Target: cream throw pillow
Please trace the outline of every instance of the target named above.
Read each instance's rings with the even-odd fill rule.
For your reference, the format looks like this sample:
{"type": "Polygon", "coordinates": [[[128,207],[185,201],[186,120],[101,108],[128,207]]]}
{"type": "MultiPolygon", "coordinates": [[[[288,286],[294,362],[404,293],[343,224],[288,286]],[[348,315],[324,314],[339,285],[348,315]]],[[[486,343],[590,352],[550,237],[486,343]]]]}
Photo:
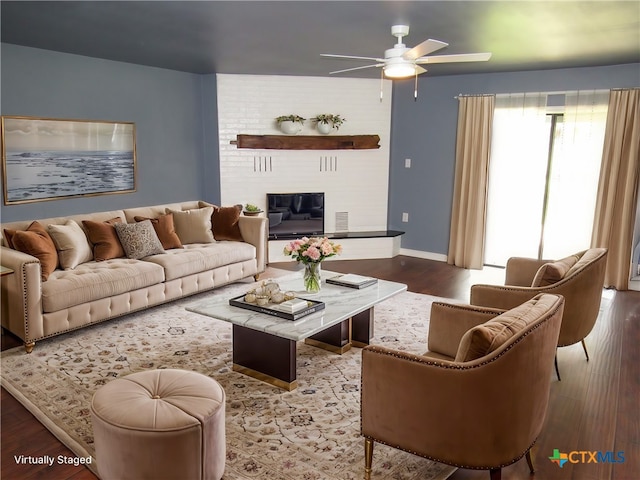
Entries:
{"type": "Polygon", "coordinates": [[[175,230],[182,244],[205,243],[214,243],[214,238],[212,230],[211,217],[213,213],[213,206],[203,208],[181,211],[166,209],[166,213],[172,213],[173,215],[175,230]]]}
{"type": "Polygon", "coordinates": [[[93,253],[85,233],[81,227],[74,220],[69,220],[63,225],[50,224],[48,227],[48,232],[57,248],[60,265],[63,269],[68,270],[73,269],[80,264],[93,260],[93,253]]]}

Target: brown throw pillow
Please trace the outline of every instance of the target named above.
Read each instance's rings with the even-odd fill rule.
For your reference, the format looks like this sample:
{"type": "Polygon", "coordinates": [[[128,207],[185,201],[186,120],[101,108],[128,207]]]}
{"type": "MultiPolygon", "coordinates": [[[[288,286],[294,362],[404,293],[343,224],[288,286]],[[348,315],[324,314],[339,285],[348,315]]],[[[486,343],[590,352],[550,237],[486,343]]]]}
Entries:
{"type": "Polygon", "coordinates": [[[26,253],[35,257],[40,261],[41,267],[41,279],[43,282],[47,280],[49,276],[58,266],[58,257],[55,245],[53,241],[44,227],[36,221],[30,224],[26,231],[16,231],[11,233],[11,243],[16,250],[26,253]]]}
{"type": "Polygon", "coordinates": [[[134,219],[137,222],[141,222],[146,220],[150,220],[157,235],[164,249],[183,248],[183,246],[175,230],[174,222],[172,213],[161,215],[156,218],[150,218],[139,216],[135,216],[134,219]]]}
{"type": "Polygon", "coordinates": [[[94,261],[104,261],[110,259],[124,257],[125,253],[115,230],[114,224],[122,222],[121,218],[117,217],[104,222],[99,222],[87,220],[83,220],[82,222],[87,232],[89,239],[93,245],[94,261]]]}
{"type": "Polygon", "coordinates": [[[578,260],[577,255],[573,255],[554,262],[546,263],[539,268],[532,282],[532,287],[549,286],[563,279],[569,270],[575,265],[578,260]]]}
{"type": "Polygon", "coordinates": [[[231,207],[219,207],[215,209],[212,215],[212,228],[215,240],[243,241],[238,222],[242,211],[242,205],[236,205],[231,207]]]}
{"type": "Polygon", "coordinates": [[[538,319],[543,312],[549,307],[550,302],[554,302],[556,297],[544,294],[543,298],[536,297],[482,324],[472,328],[465,333],[460,341],[454,362],[468,362],[482,357],[496,350],[513,337],[538,319]]]}

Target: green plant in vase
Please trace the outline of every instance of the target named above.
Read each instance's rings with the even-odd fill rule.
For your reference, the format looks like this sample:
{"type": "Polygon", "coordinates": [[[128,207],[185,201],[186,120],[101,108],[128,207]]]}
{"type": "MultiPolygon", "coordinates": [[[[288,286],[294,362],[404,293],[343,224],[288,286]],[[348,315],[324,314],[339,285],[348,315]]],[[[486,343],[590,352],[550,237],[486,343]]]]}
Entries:
{"type": "Polygon", "coordinates": [[[294,114],[290,114],[276,117],[276,122],[281,130],[285,133],[292,134],[299,133],[302,129],[303,124],[306,119],[304,117],[294,114]]]}
{"type": "Polygon", "coordinates": [[[338,114],[318,114],[310,120],[315,123],[317,128],[319,132],[324,133],[329,133],[332,128],[339,130],[340,126],[347,120],[338,114]]]}

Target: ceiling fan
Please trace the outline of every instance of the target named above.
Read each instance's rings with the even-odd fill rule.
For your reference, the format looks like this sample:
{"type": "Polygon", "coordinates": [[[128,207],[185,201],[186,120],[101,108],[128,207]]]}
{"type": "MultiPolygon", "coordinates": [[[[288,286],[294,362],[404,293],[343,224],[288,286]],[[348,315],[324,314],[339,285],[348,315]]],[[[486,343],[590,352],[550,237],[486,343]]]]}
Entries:
{"type": "Polygon", "coordinates": [[[476,53],[430,56],[426,56],[449,45],[439,40],[429,39],[412,48],[408,48],[402,43],[403,37],[409,34],[409,25],[393,25],[390,32],[398,39],[393,48],[385,50],[384,58],[329,54],[322,54],[320,56],[336,58],[362,60],[371,60],[378,63],[329,72],[335,74],[375,67],[382,67],[385,76],[394,79],[405,78],[423,73],[428,70],[419,65],[442,63],[467,62],[488,61],[492,53],[476,53]]]}

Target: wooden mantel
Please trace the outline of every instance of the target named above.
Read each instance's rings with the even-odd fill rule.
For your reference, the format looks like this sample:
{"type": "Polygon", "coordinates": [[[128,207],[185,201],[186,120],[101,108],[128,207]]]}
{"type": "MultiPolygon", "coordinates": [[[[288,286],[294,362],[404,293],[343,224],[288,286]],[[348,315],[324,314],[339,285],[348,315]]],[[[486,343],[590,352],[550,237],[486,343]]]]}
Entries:
{"type": "Polygon", "coordinates": [[[313,136],[281,135],[253,135],[239,134],[236,141],[229,142],[236,145],[240,148],[263,149],[296,150],[326,150],[349,149],[380,149],[379,143],[380,137],[377,135],[321,136],[317,135],[313,136]]]}

